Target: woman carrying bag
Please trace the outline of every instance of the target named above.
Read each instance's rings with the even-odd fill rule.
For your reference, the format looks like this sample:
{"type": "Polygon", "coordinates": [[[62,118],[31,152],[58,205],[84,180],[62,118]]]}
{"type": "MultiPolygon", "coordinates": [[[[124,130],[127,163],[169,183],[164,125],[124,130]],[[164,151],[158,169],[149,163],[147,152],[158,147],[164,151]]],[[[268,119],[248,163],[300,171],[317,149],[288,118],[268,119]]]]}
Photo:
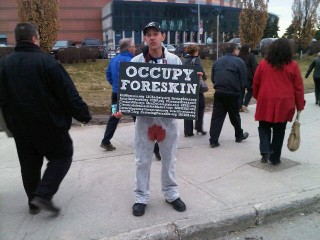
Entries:
{"type": "MultiPolygon", "coordinates": [[[[199,81],[205,81],[207,78],[204,71],[201,63],[201,59],[198,56],[199,49],[197,45],[195,44],[190,44],[186,49],[186,54],[184,58],[183,64],[186,65],[192,65],[197,66],[199,67],[199,71],[203,73],[202,78],[203,79],[199,81]]],[[[198,112],[197,119],[195,122],[195,128],[197,132],[197,134],[205,135],[208,133],[205,131],[203,131],[203,120],[205,109],[205,103],[204,92],[208,91],[208,88],[203,87],[200,85],[198,112]]],[[[193,129],[193,120],[184,120],[184,131],[185,137],[189,137],[194,136],[193,129]]]]}
{"type": "Polygon", "coordinates": [[[292,50],[288,39],[278,39],[272,43],[269,47],[266,59],[260,62],[254,76],[253,83],[253,97],[257,100],[257,104],[255,116],[255,120],[260,122],[258,129],[260,141],[260,152],[262,156],[261,162],[266,164],[269,160],[273,166],[281,163],[281,154],[285,132],[287,122],[292,120],[296,110],[301,112],[304,108],[304,89],[301,74],[297,63],[292,60],[292,50]]]}

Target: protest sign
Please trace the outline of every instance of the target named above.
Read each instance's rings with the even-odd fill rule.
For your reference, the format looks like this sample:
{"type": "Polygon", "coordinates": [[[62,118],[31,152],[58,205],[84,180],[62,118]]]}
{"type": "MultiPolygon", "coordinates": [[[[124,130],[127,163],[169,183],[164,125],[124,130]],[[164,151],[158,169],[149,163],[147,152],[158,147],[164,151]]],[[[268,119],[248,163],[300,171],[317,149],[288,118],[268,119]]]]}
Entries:
{"type": "Polygon", "coordinates": [[[160,117],[186,119],[196,119],[198,108],[199,86],[199,78],[197,74],[197,68],[193,66],[185,65],[157,64],[127,62],[120,62],[120,72],[118,92],[118,109],[123,115],[142,116],[160,117]]]}

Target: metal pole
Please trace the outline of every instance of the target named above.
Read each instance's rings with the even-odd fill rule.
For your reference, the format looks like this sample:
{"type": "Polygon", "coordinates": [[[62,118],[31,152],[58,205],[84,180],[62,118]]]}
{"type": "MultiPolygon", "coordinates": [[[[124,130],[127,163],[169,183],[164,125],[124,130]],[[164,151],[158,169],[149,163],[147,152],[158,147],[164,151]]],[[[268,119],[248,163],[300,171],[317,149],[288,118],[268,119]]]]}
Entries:
{"type": "Polygon", "coordinates": [[[198,43],[201,43],[200,38],[200,5],[198,2],[198,34],[197,35],[198,43]]]}
{"type": "Polygon", "coordinates": [[[218,59],[219,55],[219,19],[220,11],[218,11],[217,18],[217,39],[216,43],[217,41],[216,52],[217,56],[216,54],[216,59],[218,59]]]}

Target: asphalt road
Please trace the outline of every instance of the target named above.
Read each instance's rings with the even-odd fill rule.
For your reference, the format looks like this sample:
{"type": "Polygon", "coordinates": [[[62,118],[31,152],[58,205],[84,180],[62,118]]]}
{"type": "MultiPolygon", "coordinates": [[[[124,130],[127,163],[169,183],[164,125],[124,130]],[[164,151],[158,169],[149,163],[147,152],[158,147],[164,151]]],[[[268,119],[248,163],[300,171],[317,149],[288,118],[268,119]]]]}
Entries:
{"type": "Polygon", "coordinates": [[[257,226],[258,227],[251,228],[241,232],[236,232],[220,238],[214,240],[320,240],[320,211],[313,213],[302,213],[295,215],[290,218],[285,218],[280,220],[280,221],[269,224],[257,226]]]}

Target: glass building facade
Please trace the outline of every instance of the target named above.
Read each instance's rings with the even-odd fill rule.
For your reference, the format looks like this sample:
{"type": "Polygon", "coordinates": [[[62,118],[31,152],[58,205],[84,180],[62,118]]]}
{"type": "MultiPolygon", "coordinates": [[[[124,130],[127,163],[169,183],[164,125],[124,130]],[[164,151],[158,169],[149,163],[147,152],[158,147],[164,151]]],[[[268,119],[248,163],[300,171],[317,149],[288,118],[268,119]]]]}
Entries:
{"type": "Polygon", "coordinates": [[[122,37],[134,37],[136,44],[142,43],[143,39],[142,30],[147,23],[153,21],[159,22],[167,34],[165,43],[177,44],[185,42],[197,42],[206,43],[206,39],[210,38],[214,41],[217,27],[218,15],[219,17],[219,31],[221,35],[228,33],[237,33],[239,24],[238,18],[241,9],[239,8],[216,5],[187,4],[183,1],[185,3],[169,2],[135,1],[117,1],[113,1],[108,4],[102,9],[104,40],[110,45],[116,45],[122,37]],[[199,40],[199,28],[198,13],[200,16],[201,35],[199,40]]]}
{"type": "MultiPolygon", "coordinates": [[[[238,35],[239,21],[239,16],[241,9],[241,1],[237,0],[144,0],[112,0],[102,10],[102,22],[104,41],[109,45],[116,45],[122,37],[133,37],[136,44],[143,43],[143,36],[142,31],[145,25],[152,21],[159,22],[167,35],[165,43],[176,44],[187,42],[209,43],[216,42],[218,35],[220,43],[226,39],[230,39],[238,35]]],[[[271,18],[277,16],[270,14],[271,18]]]]}

